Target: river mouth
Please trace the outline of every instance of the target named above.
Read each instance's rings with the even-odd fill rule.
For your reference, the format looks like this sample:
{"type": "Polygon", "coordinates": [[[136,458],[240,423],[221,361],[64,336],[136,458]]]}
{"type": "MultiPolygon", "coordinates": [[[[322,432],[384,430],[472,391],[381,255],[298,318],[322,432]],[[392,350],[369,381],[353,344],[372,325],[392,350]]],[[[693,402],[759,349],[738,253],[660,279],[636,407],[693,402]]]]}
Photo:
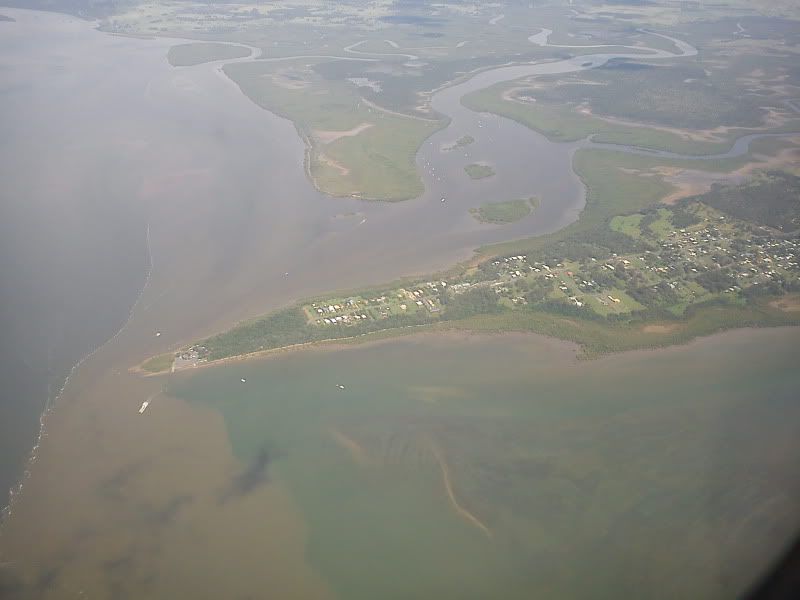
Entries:
{"type": "MultiPolygon", "coordinates": [[[[3,140],[4,156],[16,145],[54,165],[59,157],[70,156],[62,172],[33,173],[8,162],[2,174],[9,186],[22,190],[36,178],[62,184],[40,189],[35,219],[56,219],[55,231],[76,225],[56,208],[86,192],[74,182],[95,177],[102,169],[110,183],[92,196],[122,226],[119,235],[88,241],[86,256],[61,254],[57,245],[38,248],[58,278],[79,280],[80,273],[99,272],[96,261],[129,277],[130,289],[118,289],[121,299],[104,294],[110,285],[83,281],[78,299],[90,298],[85,310],[104,319],[84,348],[69,338],[67,366],[119,329],[147,273],[146,231],[151,233],[152,272],[129,326],[79,369],[51,415],[24,488],[3,531],[2,554],[19,557],[26,579],[55,597],[83,589],[95,596],[116,597],[127,584],[130,597],[165,597],[269,589],[325,598],[326,584],[306,562],[307,524],[285,483],[262,489],[236,503],[230,500],[230,481],[242,481],[241,465],[221,414],[173,397],[159,396],[161,382],[132,377],[126,369],[145,358],[304,296],[442,268],[468,256],[478,244],[558,229],[575,220],[583,204],[583,188],[570,168],[575,145],[554,144],[510,121],[465,113],[466,124],[485,136],[466,152],[438,156],[440,138],[430,138],[417,157],[420,165],[433,162],[439,175],[426,174],[427,194],[407,203],[391,205],[330,198],[316,192],[305,177],[303,145],[292,124],[255,107],[210,64],[179,71],[166,65],[167,41],[109,37],[67,17],[8,10],[28,41],[2,59],[14,68],[19,85],[2,103],[11,134],[3,140]],[[510,228],[488,230],[473,223],[467,211],[478,198],[510,192],[542,195],[542,211],[510,228]],[[477,184],[466,179],[460,160],[479,161],[490,150],[500,159],[496,177],[477,184]],[[117,181],[130,192],[118,208],[101,203],[117,181]],[[154,400],[144,417],[137,412],[146,397],[154,400]],[[83,98],[92,97],[95,110],[87,111],[77,99],[83,98]],[[241,550],[242,539],[252,541],[250,559],[241,550]],[[50,73],[45,88],[34,78],[50,73]]],[[[454,482],[441,483],[452,462],[443,448],[431,446],[436,468],[429,472],[453,504],[474,516],[454,482]]],[[[415,387],[415,399],[433,404],[459,395],[437,380],[415,387]]],[[[416,498],[420,512],[436,499],[436,493],[422,492],[416,498]]],[[[54,311],[64,325],[87,317],[54,311]]],[[[461,512],[446,526],[461,527],[461,512]]],[[[462,134],[454,129],[440,133],[442,138],[462,134]]],[[[451,108],[460,111],[459,95],[451,108]]]]}
{"type": "MultiPolygon", "coordinates": [[[[450,117],[450,125],[424,142],[415,159],[425,181],[425,194],[402,204],[365,203],[354,199],[331,198],[317,192],[305,177],[303,144],[291,123],[253,106],[221,72],[222,64],[259,59],[260,51],[243,58],[175,70],[166,63],[166,51],[179,40],[126,38],[99,33],[89,24],[60,15],[9,9],[18,20],[6,24],[4,59],[10,70],[11,92],[4,95],[4,112],[11,127],[3,145],[7,156],[5,175],[11,189],[36,189],[35,178],[51,187],[32,192],[50,200],[35,204],[25,219],[45,221],[62,195],[87,194],[81,187],[99,163],[98,152],[114,158],[103,163],[107,186],[114,180],[126,182],[119,206],[107,209],[107,219],[122,226],[112,243],[106,230],[112,226],[83,219],[85,230],[59,228],[87,241],[88,255],[71,257],[60,247],[41,238],[40,250],[51,257],[23,268],[78,281],[82,272],[96,272],[99,280],[75,285],[76,307],[71,311],[52,310],[43,339],[58,331],[59,344],[47,341],[32,350],[49,375],[50,392],[42,387],[22,393],[52,401],[70,367],[118,330],[142,285],[149,260],[144,238],[149,226],[156,265],[137,318],[153,331],[170,328],[158,342],[187,339],[301,297],[329,290],[361,286],[444,268],[467,258],[481,245],[555,231],[575,221],[584,204],[585,188],[572,169],[572,158],[580,143],[558,144],[508,119],[468,111],[459,101],[467,93],[506,79],[538,73],[567,72],[587,68],[584,59],[490,69],[433,95],[433,109],[450,117]],[[538,210],[516,223],[485,228],[468,212],[486,202],[538,196],[538,210]],[[72,164],[41,177],[10,156],[16,147],[28,147],[32,154],[56,156],[69,151],[72,164]],[[478,161],[492,164],[495,175],[475,182],[464,173],[464,165],[478,161]],[[48,102],[43,98],[77,98],[90,93],[97,109],[48,102]],[[115,298],[99,292],[111,270],[124,279],[115,298]],[[126,86],[99,84],[101,77],[114,82],[114,67],[124,63],[129,78],[126,86]],[[467,134],[475,139],[469,146],[445,153],[441,146],[467,134]],[[75,330],[74,323],[91,321],[89,313],[102,314],[97,326],[75,330]],[[95,306],[80,299],[84,293],[98,298],[95,306]],[[47,74],[47,91],[34,86],[47,74]],[[336,215],[358,213],[359,219],[339,219],[336,215]],[[29,126],[33,106],[37,116],[34,131],[29,126]]],[[[33,432],[44,402],[32,402],[25,427],[33,432]]],[[[59,298],[65,291],[43,280],[41,294],[59,298]]],[[[591,56],[594,67],[622,54],[591,56]]],[[[18,229],[14,215],[8,215],[7,226],[18,229]]],[[[94,197],[109,193],[108,188],[92,190],[94,197]]],[[[11,466],[7,482],[16,479],[11,466]]]]}

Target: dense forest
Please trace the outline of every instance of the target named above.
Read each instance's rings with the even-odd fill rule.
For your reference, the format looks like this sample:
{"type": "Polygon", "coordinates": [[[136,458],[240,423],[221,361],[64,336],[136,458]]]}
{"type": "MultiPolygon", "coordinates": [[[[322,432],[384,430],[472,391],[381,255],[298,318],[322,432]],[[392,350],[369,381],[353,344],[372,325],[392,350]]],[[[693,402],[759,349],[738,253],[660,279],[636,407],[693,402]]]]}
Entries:
{"type": "Polygon", "coordinates": [[[800,227],[800,177],[785,172],[771,171],[753,179],[747,185],[715,185],[711,191],[696,198],[706,204],[742,220],[768,226],[786,233],[797,231],[800,227]]]}

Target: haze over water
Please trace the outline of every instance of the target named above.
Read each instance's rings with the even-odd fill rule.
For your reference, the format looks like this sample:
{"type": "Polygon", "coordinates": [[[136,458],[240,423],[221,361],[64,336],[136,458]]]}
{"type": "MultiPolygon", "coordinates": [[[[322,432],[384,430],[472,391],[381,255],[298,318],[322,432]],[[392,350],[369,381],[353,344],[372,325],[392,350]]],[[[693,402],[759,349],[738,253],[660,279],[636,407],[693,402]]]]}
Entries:
{"type": "MultiPolygon", "coordinates": [[[[553,230],[576,218],[584,190],[571,170],[572,145],[555,145],[513,122],[502,122],[509,152],[495,144],[497,159],[517,157],[521,142],[532,156],[542,156],[535,170],[503,171],[494,183],[465,189],[463,167],[441,154],[449,202],[440,203],[441,183],[418,200],[393,205],[327,197],[313,189],[304,172],[304,146],[291,123],[256,107],[213,64],[175,70],[166,62],[167,49],[177,41],[127,38],[96,32],[90,23],[50,13],[3,9],[17,21],[0,23],[3,77],[0,158],[6,200],[2,203],[3,321],[7,333],[2,365],[7,383],[0,408],[10,431],[4,435],[0,482],[5,490],[18,479],[46,401],[53,399],[71,366],[120,329],[143,284],[148,266],[146,231],[150,227],[154,270],[136,318],[149,320],[150,334],[163,329],[163,338],[148,340],[146,353],[265,311],[310,293],[386,281],[395,277],[447,267],[479,245],[520,234],[553,230]],[[540,214],[507,230],[482,227],[469,216],[468,208],[479,205],[488,189],[510,183],[544,190],[540,214]],[[358,211],[359,218],[335,218],[358,211]]],[[[486,118],[496,128],[502,120],[486,118]]]]}
{"type": "MultiPolygon", "coordinates": [[[[709,506],[742,518],[741,496],[728,497],[726,484],[744,473],[779,507],[773,531],[787,531],[798,522],[790,507],[798,492],[787,468],[797,457],[784,451],[798,434],[786,412],[798,383],[787,366],[796,331],[745,332],[662,353],[622,356],[576,367],[572,347],[531,337],[501,341],[402,342],[334,355],[318,354],[182,375],[163,394],[161,381],[131,376],[126,369],[145,358],[309,294],[373,283],[447,266],[478,244],[505,236],[496,229],[481,229],[466,217],[470,201],[451,194],[443,207],[435,193],[397,206],[328,198],[312,189],[303,170],[303,146],[292,124],[255,107],[212,65],[173,70],[164,59],[171,40],[141,40],[105,35],[70,17],[2,9],[18,22],[0,23],[2,219],[3,328],[11,333],[4,344],[3,433],[15,457],[23,457],[35,435],[49,377],[55,390],[69,367],[124,325],[153,261],[151,276],[125,328],[77,371],[47,421],[36,461],[0,537],[0,562],[14,556],[15,571],[2,573],[1,589],[35,597],[163,598],[256,596],[267,589],[276,597],[328,597],[337,591],[370,597],[381,585],[358,558],[369,558],[370,540],[359,527],[378,522],[380,535],[396,536],[393,555],[410,567],[431,558],[418,585],[438,590],[447,574],[486,574],[482,586],[509,575],[509,585],[523,585],[522,567],[540,563],[547,546],[515,546],[508,514],[493,514],[475,498],[473,459],[508,459],[507,455],[459,455],[466,432],[492,442],[492,427],[522,410],[531,429],[544,417],[565,426],[565,438],[543,441],[526,486],[552,475],[549,461],[565,439],[577,439],[609,464],[637,456],[619,437],[642,395],[658,413],[682,410],[711,422],[724,415],[721,428],[694,432],[650,420],[644,447],[678,449],[678,462],[662,464],[670,500],[679,499],[684,464],[679,445],[690,438],[709,459],[686,476],[709,482],[708,497],[686,499],[698,508],[697,529],[709,528],[737,552],[742,538],[751,544],[746,527],[731,533],[707,519],[709,506]],[[463,542],[450,557],[417,552],[418,518],[463,542]],[[686,395],[678,399],[656,395],[629,371],[631,362],[665,382],[681,377],[686,395]],[[707,372],[695,368],[711,349],[722,352],[713,366],[714,381],[731,378],[702,411],[691,395],[706,393],[707,372]],[[480,528],[452,511],[437,451],[453,472],[452,496],[492,532],[493,548],[480,528]],[[570,411],[578,407],[609,415],[608,426],[588,441],[570,411]],[[390,468],[360,472],[358,449],[367,439],[390,468]],[[384,436],[399,424],[407,454],[381,453],[384,436]],[[350,557],[324,533],[345,523],[354,529],[338,538],[359,545],[350,557]],[[374,513],[336,520],[352,498],[374,507],[374,513]],[[265,415],[289,425],[277,433],[269,419],[243,437],[236,423],[260,423],[265,415]],[[444,382],[439,371],[462,364],[465,380],[444,382]],[[747,456],[761,457],[770,468],[760,479],[747,456]],[[330,450],[331,473],[319,473],[315,460],[330,450]],[[496,395],[497,405],[475,412],[478,398],[496,395]],[[551,399],[566,386],[573,401],[562,406],[551,399]],[[589,384],[605,373],[608,388],[601,395],[589,384]],[[365,214],[366,223],[335,216],[355,211],[365,214]],[[136,411],[145,398],[153,398],[145,419],[136,411]],[[470,378],[469,372],[486,374],[490,389],[470,378]],[[776,358],[757,354],[765,344],[776,350],[776,358]],[[337,395],[334,378],[346,384],[347,395],[337,395]],[[396,490],[410,503],[391,504],[396,490]],[[753,432],[771,430],[767,444],[753,432]]],[[[554,493],[536,501],[567,511],[591,492],[604,502],[598,523],[616,516],[616,526],[646,533],[647,518],[664,510],[664,497],[645,497],[626,514],[613,481],[575,479],[572,465],[558,467],[554,493]]],[[[582,202],[582,190],[570,170],[571,147],[545,144],[528,132],[526,142],[547,152],[554,189],[564,194],[544,200],[564,211],[544,211],[518,233],[545,231],[569,222],[582,202]]],[[[779,536],[752,546],[765,561],[779,544],[779,536]]],[[[696,573],[682,584],[716,591],[715,583],[696,573]]],[[[586,552],[600,554],[620,543],[609,534],[586,552]]],[[[8,483],[17,479],[20,461],[1,466],[8,483]]],[[[569,558],[571,551],[557,528],[554,543],[569,558]]],[[[636,489],[637,469],[621,489],[636,489]]],[[[387,575],[414,583],[402,570],[387,575]]],[[[539,517],[525,513],[531,529],[539,517]]]]}

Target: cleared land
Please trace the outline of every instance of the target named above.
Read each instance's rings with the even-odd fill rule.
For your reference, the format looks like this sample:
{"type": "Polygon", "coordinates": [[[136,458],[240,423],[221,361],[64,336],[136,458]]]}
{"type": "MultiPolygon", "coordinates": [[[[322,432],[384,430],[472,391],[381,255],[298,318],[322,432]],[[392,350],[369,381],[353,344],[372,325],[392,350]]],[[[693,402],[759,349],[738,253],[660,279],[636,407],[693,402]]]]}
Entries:
{"type": "Polygon", "coordinates": [[[251,50],[242,46],[217,43],[191,43],[174,46],[169,49],[167,57],[170,64],[175,67],[192,66],[204,63],[222,60],[228,60],[250,56],[251,50]]]}
{"type": "Polygon", "coordinates": [[[156,373],[166,371],[172,367],[175,357],[173,353],[166,353],[150,358],[141,365],[141,369],[145,372],[150,373],[156,373]]]}

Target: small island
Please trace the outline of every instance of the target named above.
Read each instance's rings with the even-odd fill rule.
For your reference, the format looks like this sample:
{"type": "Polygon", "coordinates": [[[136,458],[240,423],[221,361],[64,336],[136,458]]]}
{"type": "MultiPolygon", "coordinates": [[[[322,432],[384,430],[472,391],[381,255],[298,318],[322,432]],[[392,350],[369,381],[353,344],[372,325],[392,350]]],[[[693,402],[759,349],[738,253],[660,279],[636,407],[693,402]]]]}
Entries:
{"type": "Polygon", "coordinates": [[[475,138],[470,135],[465,135],[460,138],[454,143],[444,147],[441,149],[445,152],[449,152],[456,149],[465,147],[475,142],[475,138]]]}
{"type": "Polygon", "coordinates": [[[491,166],[485,164],[473,163],[466,166],[464,169],[469,177],[474,180],[486,178],[494,175],[495,173],[491,166]]]}
{"type": "Polygon", "coordinates": [[[534,197],[526,199],[519,199],[507,201],[485,203],[479,207],[470,209],[470,213],[478,222],[489,224],[505,224],[518,221],[527,216],[538,206],[538,199],[534,197]]]}
{"type": "Polygon", "coordinates": [[[465,147],[475,142],[475,138],[470,135],[465,135],[457,140],[456,145],[458,147],[465,147]]]}

